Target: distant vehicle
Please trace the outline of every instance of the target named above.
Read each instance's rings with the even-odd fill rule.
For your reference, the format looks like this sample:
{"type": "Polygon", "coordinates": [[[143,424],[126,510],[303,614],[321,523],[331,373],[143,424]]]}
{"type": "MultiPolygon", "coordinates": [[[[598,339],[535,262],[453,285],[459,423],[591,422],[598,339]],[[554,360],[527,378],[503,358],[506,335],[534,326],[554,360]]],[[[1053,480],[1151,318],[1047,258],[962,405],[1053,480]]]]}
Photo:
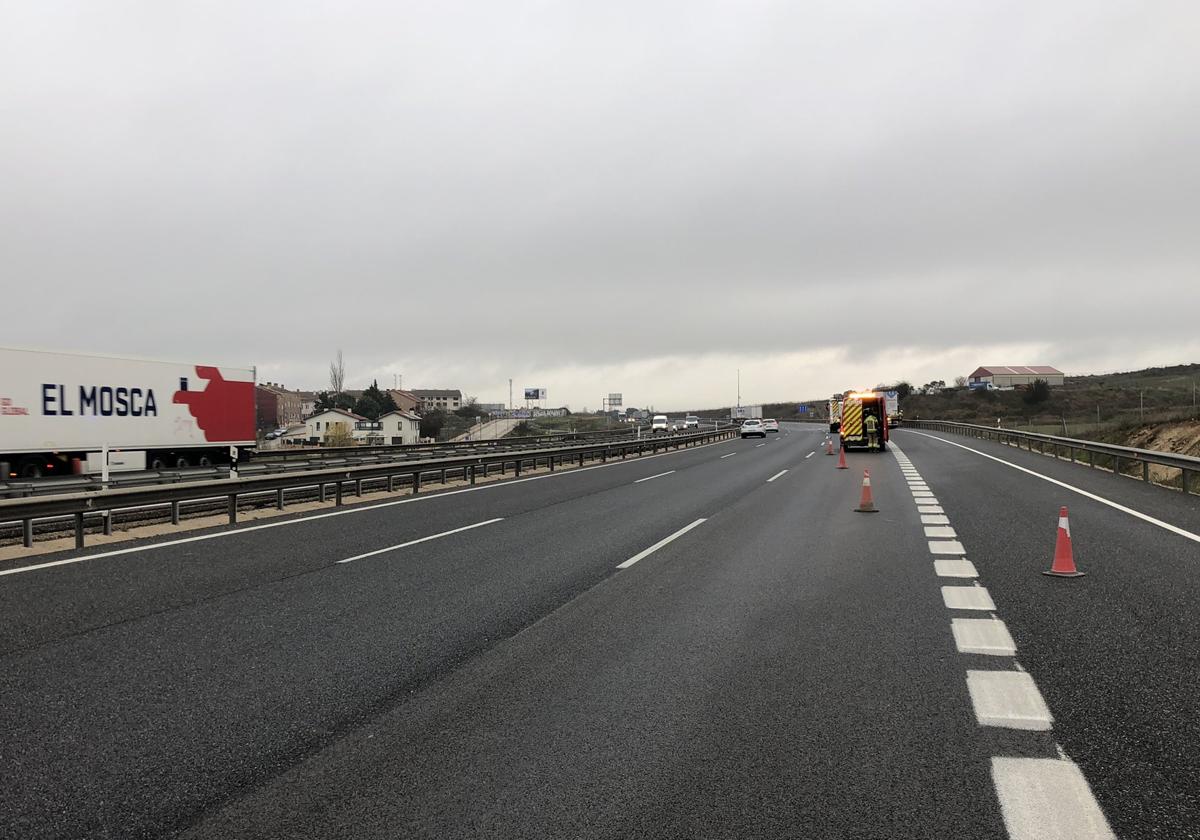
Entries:
{"type": "Polygon", "coordinates": [[[676,432],[681,432],[686,430],[686,421],[682,418],[678,418],[671,421],[671,431],[676,432]]]}
{"type": "Polygon", "coordinates": [[[109,471],[157,470],[228,463],[256,444],[255,370],[169,362],[0,348],[0,464],[7,464],[3,478],[102,473],[106,448],[109,471]]]}
{"type": "Polygon", "coordinates": [[[685,428],[699,428],[699,417],[694,415],[688,415],[685,419],[685,428]]]}
{"type": "Polygon", "coordinates": [[[267,433],[264,437],[265,440],[275,440],[280,436],[278,430],[274,430],[267,433]]]}
{"type": "Polygon", "coordinates": [[[762,421],[765,431],[777,433],[779,432],[779,425],[777,420],[768,418],[762,421]]]}
{"type": "Polygon", "coordinates": [[[743,406],[737,406],[731,409],[731,419],[762,418],[762,405],[745,405],[743,406]]]}
{"type": "Polygon", "coordinates": [[[885,406],[887,414],[887,423],[890,428],[894,428],[899,425],[901,416],[898,403],[898,392],[894,390],[885,392],[885,406]]]}
{"type": "Polygon", "coordinates": [[[760,437],[765,439],[766,435],[766,429],[762,420],[755,418],[744,420],[740,428],[740,435],[742,439],[754,436],[760,437]]]}
{"type": "Polygon", "coordinates": [[[834,433],[839,431],[841,420],[842,411],[843,395],[839,394],[834,394],[829,401],[829,432],[834,433]]]}
{"type": "Polygon", "coordinates": [[[659,414],[653,416],[651,424],[651,431],[653,434],[666,433],[670,430],[668,416],[659,414]]]}

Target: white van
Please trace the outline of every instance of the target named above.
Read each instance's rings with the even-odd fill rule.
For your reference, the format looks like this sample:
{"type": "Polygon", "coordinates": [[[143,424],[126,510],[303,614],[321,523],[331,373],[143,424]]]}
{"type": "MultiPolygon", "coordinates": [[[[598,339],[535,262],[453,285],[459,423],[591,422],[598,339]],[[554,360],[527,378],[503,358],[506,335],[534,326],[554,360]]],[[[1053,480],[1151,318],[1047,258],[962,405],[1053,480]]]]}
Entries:
{"type": "Polygon", "coordinates": [[[666,433],[670,432],[669,425],[669,421],[667,415],[658,414],[653,416],[651,426],[651,431],[653,434],[666,433]]]}

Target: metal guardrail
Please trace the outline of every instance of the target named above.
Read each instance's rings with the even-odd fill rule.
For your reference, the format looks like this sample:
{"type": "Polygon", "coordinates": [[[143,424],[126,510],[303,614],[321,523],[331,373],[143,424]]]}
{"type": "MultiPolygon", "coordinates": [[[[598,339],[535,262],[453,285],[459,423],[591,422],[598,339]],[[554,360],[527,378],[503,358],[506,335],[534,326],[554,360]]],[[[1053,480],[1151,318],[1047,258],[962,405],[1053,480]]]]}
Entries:
{"type": "MultiPolygon", "coordinates": [[[[241,474],[370,464],[389,460],[400,460],[475,453],[479,451],[513,451],[560,443],[595,440],[613,440],[623,436],[632,436],[635,430],[626,429],[567,433],[478,441],[313,448],[257,451],[248,462],[238,465],[241,474]]],[[[105,485],[98,474],[0,481],[0,499],[53,494],[76,491],[98,491],[107,488],[132,487],[227,478],[230,472],[227,465],[209,467],[194,467],[113,474],[105,485]]]]}
{"type": "Polygon", "coordinates": [[[565,463],[608,460],[689,447],[733,437],[733,430],[724,429],[683,435],[651,437],[548,448],[403,461],[213,480],[0,500],[0,523],[22,522],[24,546],[32,547],[34,519],[73,516],[76,547],[84,547],[85,517],[102,515],[104,534],[111,534],[113,511],[168,505],[172,524],[179,525],[181,503],[226,498],[229,523],[237,523],[238,496],[275,492],[275,508],[284,510],[286,490],[317,488],[318,499],[324,503],[329,487],[333,487],[336,505],[343,505],[344,487],[351,482],[357,495],[361,495],[364,482],[374,482],[393,492],[398,484],[410,486],[414,494],[419,493],[423,476],[436,472],[444,484],[448,473],[457,473],[473,485],[479,476],[488,477],[494,467],[506,475],[510,466],[517,477],[525,467],[544,465],[552,472],[565,463]]]}
{"type": "Polygon", "coordinates": [[[626,427],[621,429],[578,432],[562,432],[539,435],[464,441],[446,441],[429,443],[362,445],[338,447],[286,447],[256,451],[250,462],[295,459],[325,455],[365,455],[431,451],[459,448],[485,448],[542,444],[558,442],[583,441],[600,438],[604,439],[633,435],[635,429],[626,427]]]}
{"type": "Polygon", "coordinates": [[[1123,474],[1122,465],[1126,463],[1140,464],[1141,479],[1150,483],[1150,466],[1154,465],[1180,470],[1181,488],[1184,494],[1191,493],[1196,474],[1200,474],[1200,458],[1174,453],[1121,446],[1100,442],[958,422],[931,420],[905,420],[902,426],[961,434],[1052,455],[1057,459],[1065,455],[1073,463],[1084,463],[1083,458],[1077,458],[1077,454],[1086,453],[1086,464],[1091,467],[1104,466],[1105,458],[1114,473],[1123,474]],[[1097,464],[1097,455],[1102,460],[1097,464]]]}

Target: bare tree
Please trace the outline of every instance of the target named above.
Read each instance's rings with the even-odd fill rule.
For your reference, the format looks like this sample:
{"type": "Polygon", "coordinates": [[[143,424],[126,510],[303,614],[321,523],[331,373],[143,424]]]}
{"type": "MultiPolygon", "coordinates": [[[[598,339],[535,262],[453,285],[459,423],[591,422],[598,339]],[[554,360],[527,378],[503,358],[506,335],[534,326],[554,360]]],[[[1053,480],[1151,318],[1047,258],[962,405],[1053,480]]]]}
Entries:
{"type": "Polygon", "coordinates": [[[330,363],[329,379],[331,390],[335,396],[343,394],[345,375],[342,350],[339,348],[337,351],[336,359],[330,363]]]}

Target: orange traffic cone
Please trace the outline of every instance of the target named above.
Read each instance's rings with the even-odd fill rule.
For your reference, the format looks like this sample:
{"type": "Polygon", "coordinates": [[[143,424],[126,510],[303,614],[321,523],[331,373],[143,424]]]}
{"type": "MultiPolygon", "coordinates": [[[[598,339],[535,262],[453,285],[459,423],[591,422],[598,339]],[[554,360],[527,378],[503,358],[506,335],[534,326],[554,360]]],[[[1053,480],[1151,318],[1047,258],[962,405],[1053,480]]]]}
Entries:
{"type": "Polygon", "coordinates": [[[1067,507],[1063,505],[1060,510],[1055,551],[1051,570],[1042,573],[1046,575],[1062,577],[1079,577],[1085,574],[1077,570],[1073,557],[1072,545],[1067,507]]]}
{"type": "Polygon", "coordinates": [[[859,506],[853,510],[857,512],[871,513],[872,512],[879,512],[873,502],[869,470],[864,470],[862,486],[862,492],[859,506]]]}
{"type": "Polygon", "coordinates": [[[825,440],[826,450],[825,454],[829,456],[833,456],[834,455],[832,438],[828,437],[825,440]]]}
{"type": "Polygon", "coordinates": [[[839,447],[839,460],[836,469],[848,469],[848,467],[845,458],[845,452],[844,447],[839,447]]]}

